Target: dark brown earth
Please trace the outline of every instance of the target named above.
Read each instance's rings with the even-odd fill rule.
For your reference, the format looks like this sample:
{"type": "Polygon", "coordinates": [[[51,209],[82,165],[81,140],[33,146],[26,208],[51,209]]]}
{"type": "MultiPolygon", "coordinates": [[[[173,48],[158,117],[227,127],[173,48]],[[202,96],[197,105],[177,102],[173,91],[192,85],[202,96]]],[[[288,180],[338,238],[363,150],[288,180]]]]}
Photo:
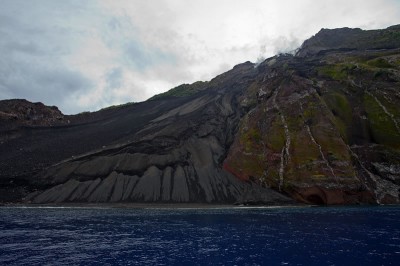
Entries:
{"type": "Polygon", "coordinates": [[[397,25],[384,30],[366,31],[350,29],[321,30],[318,34],[305,42],[296,55],[279,55],[268,59],[259,65],[246,62],[209,81],[182,85],[145,102],[128,104],[94,112],[65,117],[57,108],[21,100],[0,101],[0,202],[51,203],[223,203],[279,205],[300,202],[311,204],[390,204],[399,202],[400,172],[400,31],[397,25]]]}

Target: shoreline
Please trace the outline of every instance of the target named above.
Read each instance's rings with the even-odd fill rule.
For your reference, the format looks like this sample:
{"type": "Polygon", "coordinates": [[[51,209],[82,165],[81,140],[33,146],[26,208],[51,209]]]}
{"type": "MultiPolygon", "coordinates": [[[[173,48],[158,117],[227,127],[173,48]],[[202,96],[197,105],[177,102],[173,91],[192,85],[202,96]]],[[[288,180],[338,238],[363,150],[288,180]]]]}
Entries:
{"type": "Polygon", "coordinates": [[[0,207],[21,208],[69,208],[110,209],[172,209],[170,210],[179,209],[264,209],[268,208],[275,209],[273,208],[310,207],[316,207],[313,205],[298,204],[266,205],[244,205],[209,203],[55,203],[43,204],[21,203],[7,203],[5,204],[0,204],[0,207]]]}

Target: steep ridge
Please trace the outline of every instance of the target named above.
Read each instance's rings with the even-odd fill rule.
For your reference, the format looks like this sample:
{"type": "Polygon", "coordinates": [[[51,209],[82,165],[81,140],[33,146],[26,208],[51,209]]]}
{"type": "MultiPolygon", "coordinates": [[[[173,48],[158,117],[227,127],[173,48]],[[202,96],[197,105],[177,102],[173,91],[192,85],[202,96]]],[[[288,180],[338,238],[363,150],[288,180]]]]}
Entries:
{"type": "MultiPolygon", "coordinates": [[[[67,202],[198,202],[283,204],[293,202],[288,196],[299,202],[315,204],[377,204],[399,203],[400,179],[400,27],[394,26],[384,30],[366,31],[355,29],[322,30],[304,43],[295,55],[279,55],[268,59],[258,65],[247,62],[236,66],[231,70],[209,81],[182,85],[142,103],[130,104],[75,116],[62,116],[58,124],[18,125],[12,130],[19,133],[12,138],[3,138],[0,151],[0,193],[2,201],[19,201],[38,203],[67,202]]],[[[1,132],[2,137],[11,132],[6,130],[1,132]]]]}
{"type": "Polygon", "coordinates": [[[383,30],[362,30],[358,28],[321,29],[317,34],[303,43],[296,55],[300,57],[311,56],[334,50],[351,51],[381,50],[384,49],[394,49],[399,47],[400,41],[400,25],[395,25],[383,30]]]}
{"type": "Polygon", "coordinates": [[[356,29],[323,30],[314,37],[304,43],[297,56],[283,55],[268,59],[259,67],[264,76],[260,76],[248,89],[241,103],[252,107],[242,120],[239,131],[224,164],[225,168],[243,180],[255,180],[279,191],[283,191],[299,201],[321,204],[395,203],[399,203],[400,182],[400,153],[399,149],[400,137],[399,125],[400,117],[400,68],[400,32],[398,27],[391,27],[387,30],[369,32],[356,29]],[[375,44],[380,42],[375,36],[393,36],[388,42],[393,49],[367,50],[367,43],[360,40],[372,40],[371,48],[376,48],[375,44]],[[333,41],[336,36],[340,36],[339,40],[333,41]],[[359,42],[362,46],[353,46],[359,42]]]}

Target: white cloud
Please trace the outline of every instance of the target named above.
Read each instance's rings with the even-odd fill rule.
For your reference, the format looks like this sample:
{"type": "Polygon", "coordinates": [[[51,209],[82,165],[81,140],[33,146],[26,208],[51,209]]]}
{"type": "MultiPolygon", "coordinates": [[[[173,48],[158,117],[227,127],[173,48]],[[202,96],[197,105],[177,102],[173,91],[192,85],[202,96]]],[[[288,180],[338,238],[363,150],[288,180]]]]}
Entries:
{"type": "Polygon", "coordinates": [[[366,29],[383,28],[400,22],[400,4],[394,0],[326,0],[322,1],[308,0],[289,1],[245,0],[168,0],[148,1],[133,0],[63,1],[41,0],[31,1],[3,0],[0,12],[0,53],[4,55],[0,61],[0,98],[23,98],[58,105],[62,111],[69,113],[98,109],[110,105],[133,101],[141,101],[180,84],[209,79],[239,63],[249,60],[253,62],[280,52],[287,52],[296,48],[307,38],[318,32],[320,28],[359,27],[366,29]]]}

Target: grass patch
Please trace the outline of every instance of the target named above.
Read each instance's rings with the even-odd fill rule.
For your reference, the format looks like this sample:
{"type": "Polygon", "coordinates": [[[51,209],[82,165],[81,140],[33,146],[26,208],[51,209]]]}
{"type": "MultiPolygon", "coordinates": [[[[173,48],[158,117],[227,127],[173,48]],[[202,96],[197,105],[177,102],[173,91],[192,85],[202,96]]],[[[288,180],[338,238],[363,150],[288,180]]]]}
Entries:
{"type": "Polygon", "coordinates": [[[388,61],[383,58],[375,58],[377,59],[370,60],[366,62],[367,65],[372,67],[379,68],[394,68],[394,66],[388,62],[388,61]]]}
{"type": "Polygon", "coordinates": [[[159,94],[155,95],[148,100],[154,100],[161,99],[169,97],[183,97],[193,95],[199,92],[200,91],[205,90],[208,86],[208,82],[198,81],[191,84],[183,84],[176,87],[166,92],[159,94]]]}
{"type": "Polygon", "coordinates": [[[261,134],[258,129],[252,128],[250,128],[250,129],[243,133],[241,137],[241,141],[243,145],[246,152],[253,152],[258,150],[261,143],[261,134]]]}
{"type": "Polygon", "coordinates": [[[123,107],[130,106],[135,104],[135,102],[129,102],[127,103],[118,105],[114,105],[100,109],[100,111],[109,110],[123,107]]]}
{"type": "Polygon", "coordinates": [[[348,128],[350,128],[352,121],[352,109],[350,104],[346,96],[340,93],[336,92],[332,92],[324,95],[323,98],[325,102],[331,111],[335,118],[335,125],[339,130],[341,135],[347,139],[348,135],[348,128]]]}
{"type": "Polygon", "coordinates": [[[283,126],[279,119],[281,118],[277,115],[276,118],[277,120],[274,121],[268,131],[269,132],[266,137],[269,148],[273,150],[275,152],[280,152],[282,148],[285,144],[285,135],[283,126]]]}
{"type": "Polygon", "coordinates": [[[356,66],[352,64],[334,64],[332,65],[328,65],[321,67],[317,70],[319,75],[328,77],[335,80],[346,80],[350,72],[356,68],[356,66]]]}
{"type": "Polygon", "coordinates": [[[400,148],[400,136],[394,123],[391,118],[387,115],[381,107],[372,96],[368,94],[364,94],[364,106],[369,120],[370,128],[372,134],[374,139],[377,143],[381,144],[398,149],[400,148]]]}

